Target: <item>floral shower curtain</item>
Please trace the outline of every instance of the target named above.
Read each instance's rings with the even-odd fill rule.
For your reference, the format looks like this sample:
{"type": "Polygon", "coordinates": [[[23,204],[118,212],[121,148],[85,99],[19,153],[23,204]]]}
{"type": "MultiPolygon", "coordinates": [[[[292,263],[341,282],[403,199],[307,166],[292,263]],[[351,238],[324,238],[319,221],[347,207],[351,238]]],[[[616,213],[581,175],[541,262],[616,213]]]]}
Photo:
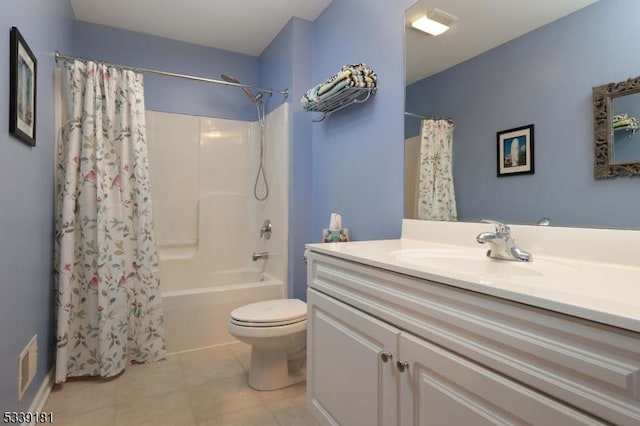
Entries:
{"type": "Polygon", "coordinates": [[[457,213],[452,172],[452,146],[454,125],[448,120],[441,120],[427,119],[422,121],[418,195],[418,219],[437,220],[457,220],[457,213]]]}
{"type": "Polygon", "coordinates": [[[63,73],[63,126],[57,154],[56,185],[56,224],[55,247],[57,324],[56,383],[64,382],[67,377],[90,375],[110,377],[123,371],[128,362],[145,362],[165,358],[164,332],[159,282],[158,260],[154,239],[145,130],[145,115],[142,75],[128,70],[120,70],[91,62],[66,64],[63,73]]]}

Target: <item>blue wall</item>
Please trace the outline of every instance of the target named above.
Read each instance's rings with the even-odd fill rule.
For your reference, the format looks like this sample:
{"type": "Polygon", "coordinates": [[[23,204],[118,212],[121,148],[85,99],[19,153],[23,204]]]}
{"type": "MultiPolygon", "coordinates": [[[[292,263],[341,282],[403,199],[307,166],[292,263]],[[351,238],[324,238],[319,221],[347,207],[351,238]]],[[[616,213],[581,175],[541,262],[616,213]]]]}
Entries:
{"type": "Polygon", "coordinates": [[[53,177],[54,139],[53,54],[56,49],[70,50],[73,26],[71,8],[68,0],[5,0],[0,3],[0,27],[2,31],[0,66],[2,77],[0,81],[0,189],[1,208],[0,213],[0,412],[27,410],[52,364],[53,349],[53,298],[52,273],[53,223],[53,177]],[[9,31],[11,26],[17,26],[38,60],[36,126],[36,147],[32,148],[8,134],[9,65],[9,31]],[[17,372],[18,356],[34,334],[38,334],[39,350],[38,373],[21,403],[17,404],[17,372]]]}
{"type": "MultiPolygon", "coordinates": [[[[220,79],[220,74],[225,73],[231,75],[246,84],[258,85],[258,58],[251,56],[187,43],[80,21],[75,21],[73,55],[125,65],[173,72],[213,79],[220,79]]],[[[188,80],[145,74],[145,100],[147,109],[168,112],[252,121],[256,121],[256,110],[254,104],[249,101],[240,88],[229,86],[215,85],[188,80]]]]}
{"type": "MultiPolygon", "coordinates": [[[[640,2],[633,0],[602,0],[595,4],[429,78],[415,83],[407,88],[407,111],[453,118],[456,125],[454,136],[454,179],[456,187],[459,219],[474,220],[485,217],[514,222],[531,223],[547,215],[554,225],[639,227],[640,198],[636,196],[640,177],[622,177],[606,180],[594,180],[593,175],[593,138],[592,87],[637,76],[640,72],[640,56],[626,48],[640,38],[640,27],[636,24],[640,13],[640,2]],[[496,131],[535,124],[535,174],[496,178],[496,131]]],[[[417,120],[407,120],[407,136],[417,135],[417,120]]]]}
{"type": "MultiPolygon", "coordinates": [[[[311,61],[312,23],[299,18],[292,18],[260,56],[260,83],[262,87],[290,88],[290,94],[288,99],[289,107],[290,151],[289,177],[288,282],[288,296],[306,300],[306,267],[303,256],[305,244],[311,240],[311,191],[312,187],[311,164],[311,125],[308,114],[303,111],[299,99],[311,84],[311,61]]],[[[268,106],[271,111],[277,105],[279,100],[274,96],[269,102],[268,106]]]]}
{"type": "Polygon", "coordinates": [[[328,228],[330,212],[339,212],[342,216],[343,226],[350,229],[350,237],[357,240],[395,238],[399,237],[403,211],[403,175],[404,41],[404,10],[414,2],[408,1],[334,0],[314,23],[312,73],[314,83],[322,82],[346,64],[365,63],[377,72],[379,89],[376,95],[364,104],[350,106],[319,123],[313,123],[313,189],[312,240],[320,241],[322,228],[328,228]]]}
{"type": "Polygon", "coordinates": [[[298,18],[294,22],[293,37],[293,83],[291,87],[292,94],[290,115],[291,119],[290,182],[289,197],[289,278],[293,277],[290,296],[306,300],[307,279],[306,266],[304,262],[304,245],[312,240],[312,136],[312,127],[308,113],[304,111],[299,101],[303,94],[312,84],[312,55],[311,50],[313,35],[312,23],[298,18]]]}

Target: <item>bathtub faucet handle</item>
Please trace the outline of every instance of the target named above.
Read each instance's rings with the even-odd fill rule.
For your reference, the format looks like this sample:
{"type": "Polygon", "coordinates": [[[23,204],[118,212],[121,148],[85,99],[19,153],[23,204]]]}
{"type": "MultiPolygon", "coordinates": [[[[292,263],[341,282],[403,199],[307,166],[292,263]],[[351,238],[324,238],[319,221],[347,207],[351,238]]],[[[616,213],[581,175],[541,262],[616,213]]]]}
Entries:
{"type": "Polygon", "coordinates": [[[269,240],[271,236],[272,230],[272,224],[270,220],[269,219],[265,219],[263,223],[263,225],[260,230],[260,235],[261,239],[263,237],[267,240],[269,240]]]}

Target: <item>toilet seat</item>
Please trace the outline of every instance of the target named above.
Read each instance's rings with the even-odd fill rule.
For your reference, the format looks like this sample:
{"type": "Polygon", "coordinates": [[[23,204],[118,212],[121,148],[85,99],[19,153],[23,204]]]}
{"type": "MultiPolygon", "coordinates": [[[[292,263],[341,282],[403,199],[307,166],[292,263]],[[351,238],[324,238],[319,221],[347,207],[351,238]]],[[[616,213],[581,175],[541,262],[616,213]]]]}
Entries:
{"type": "Polygon", "coordinates": [[[279,327],[306,321],[306,304],[298,299],[280,299],[259,302],[243,306],[232,311],[230,322],[235,325],[243,327],[279,327]]]}
{"type": "Polygon", "coordinates": [[[306,318],[302,318],[294,321],[281,321],[269,323],[263,322],[262,323],[258,322],[254,322],[242,321],[231,318],[230,322],[238,326],[251,327],[275,327],[288,325],[297,323],[306,320],[306,318]]]}

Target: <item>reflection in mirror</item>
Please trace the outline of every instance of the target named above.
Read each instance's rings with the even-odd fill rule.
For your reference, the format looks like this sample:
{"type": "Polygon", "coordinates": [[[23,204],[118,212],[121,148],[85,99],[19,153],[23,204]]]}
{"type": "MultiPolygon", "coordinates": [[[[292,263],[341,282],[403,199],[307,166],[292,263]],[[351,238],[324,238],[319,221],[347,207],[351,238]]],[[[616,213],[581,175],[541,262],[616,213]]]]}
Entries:
{"type": "Polygon", "coordinates": [[[640,175],[640,135],[638,131],[640,127],[638,120],[640,116],[640,76],[624,81],[593,87],[594,128],[594,177],[599,178],[606,178],[610,177],[640,175]]]}
{"type": "Polygon", "coordinates": [[[640,162],[640,124],[638,120],[640,116],[640,93],[637,93],[615,98],[612,102],[613,115],[612,120],[613,137],[612,144],[612,163],[619,164],[625,163],[640,162]]]}
{"type": "Polygon", "coordinates": [[[420,152],[420,140],[419,136],[416,136],[405,139],[404,150],[404,218],[411,219],[418,219],[417,212],[418,186],[419,174],[418,175],[420,152]]]}
{"type": "MultiPolygon", "coordinates": [[[[405,28],[406,76],[405,111],[427,116],[451,117],[455,123],[453,142],[453,177],[458,220],[476,222],[485,217],[513,224],[535,224],[543,218],[550,218],[551,226],[640,228],[640,199],[637,195],[638,178],[594,180],[594,125],[592,87],[607,81],[634,75],[640,67],[640,55],[621,56],[619,51],[610,47],[613,40],[640,38],[640,25],[610,25],[605,36],[592,30],[607,22],[619,22],[621,7],[625,16],[640,16],[640,2],[632,0],[604,0],[597,1],[571,0],[560,2],[534,2],[523,0],[501,2],[501,8],[509,8],[509,19],[516,21],[524,15],[527,21],[534,19],[530,9],[559,14],[545,25],[541,23],[514,39],[443,67],[445,53],[454,55],[501,28],[495,25],[480,25],[482,13],[507,13],[497,7],[498,0],[487,0],[478,11],[473,0],[453,0],[447,3],[447,11],[460,18],[450,31],[439,37],[418,36],[415,31],[405,28]],[[535,174],[496,177],[496,135],[505,130],[534,123],[536,131],[535,174]],[[413,68],[419,58],[425,62],[425,74],[418,75],[413,68]],[[558,11],[569,4],[572,10],[558,11]]],[[[405,116],[405,217],[415,219],[419,149],[421,119],[405,116]]],[[[618,143],[614,166],[621,167],[640,158],[626,151],[631,140],[618,143]]],[[[640,115],[621,103],[625,98],[612,97],[614,110],[640,120],[640,115]]],[[[640,132],[618,130],[625,136],[640,137],[640,132]]],[[[435,0],[421,0],[434,8],[435,0]]]]}
{"type": "Polygon", "coordinates": [[[452,171],[452,147],[454,126],[451,120],[429,118],[422,121],[421,144],[420,182],[418,190],[418,217],[431,220],[457,220],[457,211],[452,171]]]}
{"type": "Polygon", "coordinates": [[[453,221],[457,220],[457,210],[452,170],[453,164],[452,149],[454,125],[453,120],[434,117],[421,116],[416,114],[405,112],[405,116],[421,120],[420,135],[405,140],[405,218],[428,220],[440,220],[453,221]]]}

